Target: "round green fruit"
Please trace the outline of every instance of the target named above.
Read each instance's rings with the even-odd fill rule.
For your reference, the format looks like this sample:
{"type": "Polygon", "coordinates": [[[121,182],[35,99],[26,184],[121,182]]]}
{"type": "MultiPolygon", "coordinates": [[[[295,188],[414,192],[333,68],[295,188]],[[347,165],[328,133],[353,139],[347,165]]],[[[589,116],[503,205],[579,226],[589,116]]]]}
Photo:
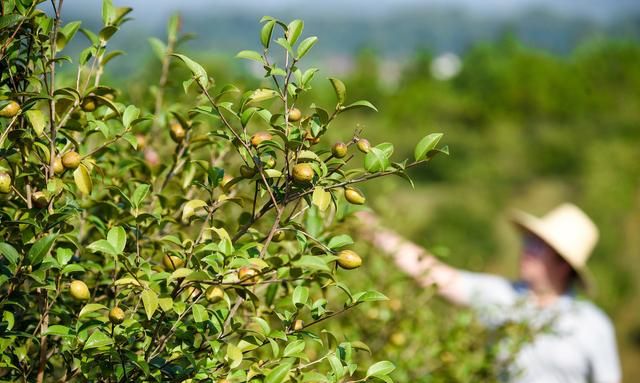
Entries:
{"type": "Polygon", "coordinates": [[[67,169],[75,169],[80,165],[81,159],[80,155],[76,152],[75,151],[71,151],[66,153],[62,156],[61,162],[62,160],[62,165],[67,169]]]}
{"type": "Polygon", "coordinates": [[[2,172],[0,172],[0,193],[8,193],[11,191],[12,179],[10,175],[6,173],[2,172]]]}
{"type": "Polygon", "coordinates": [[[346,188],[345,192],[345,196],[346,200],[352,204],[360,205],[364,204],[366,199],[360,192],[355,189],[351,188],[346,188]]]}
{"type": "Polygon", "coordinates": [[[41,191],[37,191],[32,194],[31,198],[33,205],[37,207],[38,208],[44,208],[48,206],[49,202],[47,197],[45,193],[41,191]]]}
{"type": "Polygon", "coordinates": [[[112,324],[119,324],[123,322],[125,318],[125,314],[123,310],[120,308],[116,306],[110,310],[109,315],[108,314],[109,319],[112,324]]]}
{"type": "Polygon", "coordinates": [[[211,303],[216,303],[220,301],[224,298],[224,290],[221,288],[217,286],[211,286],[206,290],[205,295],[206,299],[211,303]]]}
{"type": "Polygon", "coordinates": [[[343,250],[338,253],[338,258],[337,263],[341,268],[349,270],[354,269],[360,267],[362,263],[362,259],[358,254],[351,250],[343,250]]]}
{"type": "Polygon", "coordinates": [[[238,272],[238,278],[241,283],[241,284],[246,285],[254,284],[258,282],[260,278],[259,279],[258,273],[255,269],[248,267],[241,267],[238,272]]]}
{"type": "Polygon", "coordinates": [[[273,136],[270,133],[262,131],[258,132],[253,135],[252,136],[250,141],[252,146],[254,147],[258,147],[261,143],[268,140],[272,140],[273,136]]]}
{"type": "Polygon", "coordinates": [[[357,143],[357,148],[363,153],[368,153],[370,150],[371,146],[368,140],[366,139],[359,139],[357,143]]]}
{"type": "Polygon", "coordinates": [[[53,168],[54,173],[56,174],[60,174],[64,172],[65,168],[63,164],[62,160],[60,156],[56,156],[54,159],[53,168]]]}
{"type": "Polygon", "coordinates": [[[348,151],[348,149],[347,145],[341,142],[338,142],[332,146],[331,151],[334,157],[339,158],[343,158],[347,155],[348,151]]]}
{"type": "Polygon", "coordinates": [[[89,300],[90,296],[89,290],[86,284],[79,280],[75,280],[70,283],[69,291],[72,297],[76,300],[80,301],[84,301],[89,300]]]}
{"type": "Polygon", "coordinates": [[[165,269],[174,271],[175,270],[181,267],[184,263],[184,262],[180,257],[172,255],[168,255],[166,253],[163,257],[163,264],[165,268],[165,269]]]}
{"type": "Polygon", "coordinates": [[[0,110],[0,117],[9,118],[11,118],[17,115],[20,111],[20,106],[17,102],[12,100],[0,110]]]}
{"type": "Polygon", "coordinates": [[[177,143],[181,143],[184,139],[186,136],[186,131],[182,126],[181,124],[177,122],[173,122],[170,126],[170,135],[173,141],[177,143]]]}
{"type": "Polygon", "coordinates": [[[295,122],[299,121],[302,117],[302,115],[301,111],[297,108],[291,108],[288,115],[288,121],[291,122],[295,122]]]}
{"type": "Polygon", "coordinates": [[[95,97],[91,96],[84,98],[81,105],[82,110],[86,112],[91,112],[95,110],[97,106],[97,101],[95,97]]]}
{"type": "Polygon", "coordinates": [[[314,175],[314,171],[310,164],[306,163],[298,163],[293,168],[292,175],[294,180],[299,183],[308,183],[313,179],[314,175]]]}
{"type": "Polygon", "coordinates": [[[279,229],[275,231],[273,236],[272,237],[272,242],[280,242],[285,239],[286,235],[285,231],[280,229],[279,229]]]}

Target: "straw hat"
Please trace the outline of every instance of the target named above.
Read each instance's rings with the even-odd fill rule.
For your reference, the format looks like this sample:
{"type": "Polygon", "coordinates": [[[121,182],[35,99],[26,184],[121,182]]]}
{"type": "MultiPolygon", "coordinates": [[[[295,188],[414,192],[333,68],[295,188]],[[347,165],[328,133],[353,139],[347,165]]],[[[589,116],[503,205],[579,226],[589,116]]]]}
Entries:
{"type": "Polygon", "coordinates": [[[586,265],[588,259],[598,240],[599,232],[593,221],[578,207],[569,203],[564,203],[549,212],[541,218],[536,217],[523,211],[514,211],[512,217],[512,221],[516,226],[537,236],[555,250],[576,272],[586,290],[593,290],[593,285],[591,275],[586,265]]]}

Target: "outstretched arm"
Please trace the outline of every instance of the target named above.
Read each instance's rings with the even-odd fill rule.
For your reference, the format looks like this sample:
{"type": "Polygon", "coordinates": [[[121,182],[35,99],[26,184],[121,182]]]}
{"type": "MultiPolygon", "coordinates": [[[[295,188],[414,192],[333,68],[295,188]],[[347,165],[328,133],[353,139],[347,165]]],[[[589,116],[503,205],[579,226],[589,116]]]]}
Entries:
{"type": "Polygon", "coordinates": [[[396,265],[404,272],[412,277],[421,285],[425,287],[433,285],[437,286],[439,294],[448,300],[456,304],[467,305],[468,301],[459,270],[441,262],[425,249],[408,240],[392,230],[380,226],[376,215],[369,212],[360,212],[356,214],[362,223],[362,235],[367,239],[377,248],[391,257],[396,265]]]}

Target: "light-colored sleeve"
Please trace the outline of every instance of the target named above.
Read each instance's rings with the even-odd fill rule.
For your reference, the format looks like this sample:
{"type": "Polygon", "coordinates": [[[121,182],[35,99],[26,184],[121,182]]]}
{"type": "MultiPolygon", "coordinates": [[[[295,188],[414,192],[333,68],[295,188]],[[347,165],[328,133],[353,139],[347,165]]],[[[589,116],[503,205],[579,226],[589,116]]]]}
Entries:
{"type": "Polygon", "coordinates": [[[511,282],[505,278],[489,274],[460,271],[459,281],[464,303],[470,307],[481,308],[488,306],[495,306],[510,305],[514,303],[517,295],[511,282]]]}
{"type": "Polygon", "coordinates": [[[592,379],[591,381],[595,383],[618,383],[622,381],[621,367],[618,353],[614,327],[609,318],[603,313],[599,313],[594,321],[591,337],[591,343],[589,349],[589,355],[592,379]]]}

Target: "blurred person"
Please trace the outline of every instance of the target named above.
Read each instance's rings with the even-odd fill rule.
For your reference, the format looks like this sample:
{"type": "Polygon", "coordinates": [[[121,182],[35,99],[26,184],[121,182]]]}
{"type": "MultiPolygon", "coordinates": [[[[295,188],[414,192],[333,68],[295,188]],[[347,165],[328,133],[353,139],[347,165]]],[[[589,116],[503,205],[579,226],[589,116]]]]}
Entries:
{"type": "Polygon", "coordinates": [[[589,301],[576,296],[576,289],[582,287],[588,291],[592,287],[586,263],[598,239],[598,229],[588,216],[574,204],[562,204],[540,218],[518,210],[513,214],[512,221],[522,235],[522,248],[519,261],[519,280],[514,282],[498,276],[460,270],[443,263],[423,248],[407,240],[391,230],[380,226],[375,215],[368,212],[357,213],[363,224],[362,234],[376,247],[392,257],[397,266],[424,287],[435,286],[441,296],[453,303],[473,308],[485,324],[496,325],[511,320],[526,320],[530,325],[548,323],[552,331],[540,333],[517,353],[513,369],[520,372],[516,375],[508,375],[507,381],[527,383],[571,383],[575,382],[616,383],[621,382],[621,371],[613,325],[607,315],[589,301]]]}

